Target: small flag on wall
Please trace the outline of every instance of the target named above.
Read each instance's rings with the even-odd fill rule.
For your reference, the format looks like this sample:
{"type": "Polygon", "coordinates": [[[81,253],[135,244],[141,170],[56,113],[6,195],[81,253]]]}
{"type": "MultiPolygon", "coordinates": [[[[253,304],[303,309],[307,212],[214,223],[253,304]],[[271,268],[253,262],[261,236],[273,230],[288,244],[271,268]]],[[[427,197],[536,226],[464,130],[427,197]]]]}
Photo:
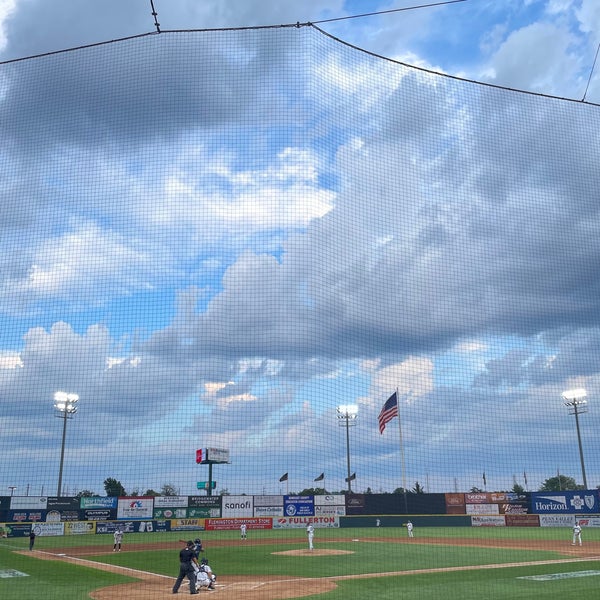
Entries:
{"type": "Polygon", "coordinates": [[[318,476],[318,477],[313,480],[316,482],[321,481],[323,480],[325,476],[324,473],[320,473],[322,474],[318,476]]]}
{"type": "Polygon", "coordinates": [[[279,481],[282,482],[287,481],[288,479],[288,473],[286,472],[285,474],[280,477],[279,481]]]}

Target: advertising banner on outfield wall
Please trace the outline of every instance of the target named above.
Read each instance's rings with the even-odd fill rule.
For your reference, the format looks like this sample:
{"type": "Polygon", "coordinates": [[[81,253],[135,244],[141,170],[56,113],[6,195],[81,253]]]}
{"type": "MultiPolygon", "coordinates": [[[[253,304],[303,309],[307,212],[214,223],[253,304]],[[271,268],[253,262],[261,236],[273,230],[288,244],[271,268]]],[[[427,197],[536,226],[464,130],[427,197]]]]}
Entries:
{"type": "Polygon", "coordinates": [[[289,517],[300,516],[314,516],[314,496],[284,496],[284,515],[289,517]]]}
{"type": "Polygon", "coordinates": [[[117,519],[152,519],[153,513],[153,498],[151,497],[140,498],[136,497],[118,497],[117,512],[117,519]]]}
{"type": "Polygon", "coordinates": [[[15,496],[10,498],[10,510],[46,510],[48,498],[44,496],[15,496]]]}
{"type": "Polygon", "coordinates": [[[466,504],[466,514],[473,515],[482,515],[486,514],[491,515],[499,514],[499,504],[466,504]]]}
{"type": "Polygon", "coordinates": [[[575,522],[575,516],[566,514],[560,515],[541,514],[538,518],[541,527],[573,527],[575,522]]]}
{"type": "Polygon", "coordinates": [[[445,496],[445,503],[447,507],[452,506],[465,506],[465,495],[462,493],[447,493],[443,496],[445,496]]]}
{"type": "Polygon", "coordinates": [[[339,518],[332,516],[327,516],[323,517],[281,517],[273,520],[273,529],[304,528],[310,523],[316,528],[339,528],[339,518]]]}
{"type": "Polygon", "coordinates": [[[37,523],[33,526],[33,530],[36,536],[60,536],[64,535],[64,531],[65,523],[37,523]]]}
{"type": "Polygon", "coordinates": [[[173,531],[200,530],[204,530],[205,526],[205,519],[172,519],[170,522],[170,530],[173,531]]]}
{"type": "Polygon", "coordinates": [[[14,522],[35,522],[44,521],[46,515],[45,511],[24,511],[26,510],[18,511],[10,510],[7,514],[7,521],[14,522]]]}
{"type": "Polygon", "coordinates": [[[84,510],[91,509],[116,509],[117,507],[118,497],[101,497],[95,496],[93,497],[82,497],[79,499],[80,505],[80,509],[84,510]]]}
{"type": "Polygon", "coordinates": [[[221,506],[221,496],[188,496],[188,507],[209,508],[215,508],[220,510],[221,506]]]}
{"type": "Polygon", "coordinates": [[[222,502],[222,510],[221,515],[224,518],[239,517],[247,517],[245,518],[253,517],[254,513],[253,508],[253,496],[224,496],[222,502]]]}
{"type": "Polygon", "coordinates": [[[314,495],[314,506],[333,505],[341,505],[345,506],[346,500],[346,496],[343,494],[325,494],[321,495],[314,495]]]}
{"type": "Polygon", "coordinates": [[[283,516],[283,505],[279,506],[254,506],[254,517],[274,517],[283,516]]]}
{"type": "Polygon", "coordinates": [[[246,524],[248,529],[257,530],[263,530],[272,529],[272,518],[235,518],[233,519],[207,519],[205,525],[206,531],[231,530],[239,530],[242,523],[246,524]]]}
{"type": "Polygon", "coordinates": [[[346,510],[345,506],[337,505],[327,506],[329,505],[316,505],[314,508],[315,512],[315,516],[331,515],[344,516],[346,515],[346,510]]]}
{"type": "Polygon", "coordinates": [[[80,522],[64,522],[64,535],[88,535],[96,533],[96,523],[89,521],[84,521],[80,522]]]}
{"type": "Polygon", "coordinates": [[[82,511],[85,520],[100,521],[104,521],[115,520],[117,517],[117,512],[116,507],[113,509],[91,509],[82,511]]]}
{"type": "Polygon", "coordinates": [[[186,508],[188,505],[188,496],[155,496],[154,499],[154,508],[186,508]]]}
{"type": "Polygon", "coordinates": [[[504,516],[480,516],[476,515],[471,517],[471,525],[474,527],[502,527],[506,526],[506,524],[504,516]]]}
{"type": "Polygon", "coordinates": [[[539,527],[540,523],[538,515],[515,515],[507,514],[505,516],[506,526],[527,527],[539,527]]]}
{"type": "Polygon", "coordinates": [[[18,524],[0,522],[0,539],[4,538],[13,537],[25,537],[29,535],[31,528],[31,524],[18,524]]]}
{"type": "Polygon", "coordinates": [[[539,514],[552,513],[582,513],[587,514],[600,513],[600,506],[598,494],[598,490],[584,490],[582,491],[544,492],[536,492],[531,494],[531,512],[539,514]]]}
{"type": "Polygon", "coordinates": [[[254,497],[254,506],[266,507],[270,506],[283,508],[283,495],[259,495],[254,497]]]}
{"type": "Polygon", "coordinates": [[[600,516],[588,517],[580,517],[576,515],[575,518],[579,523],[581,527],[596,527],[594,528],[600,527],[600,516]]]}

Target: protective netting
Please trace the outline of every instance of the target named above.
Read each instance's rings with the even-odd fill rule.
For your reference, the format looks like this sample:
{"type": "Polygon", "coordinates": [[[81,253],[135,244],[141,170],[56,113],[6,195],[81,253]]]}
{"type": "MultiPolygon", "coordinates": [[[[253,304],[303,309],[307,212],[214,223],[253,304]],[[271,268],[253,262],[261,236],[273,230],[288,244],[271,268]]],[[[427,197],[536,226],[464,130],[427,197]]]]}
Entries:
{"type": "Polygon", "coordinates": [[[5,64],[0,67],[1,330],[0,381],[0,495],[74,495],[84,489],[104,496],[104,480],[114,477],[129,494],[171,486],[179,494],[195,494],[197,481],[208,479],[207,468],[195,464],[195,450],[210,447],[229,450],[231,465],[215,465],[216,494],[277,494],[317,487],[343,492],[349,468],[354,491],[390,492],[400,487],[437,491],[535,489],[558,473],[583,481],[575,425],[560,396],[565,389],[587,388],[591,410],[579,417],[588,487],[600,484],[597,401],[599,352],[599,114],[598,107],[487,87],[419,70],[351,48],[312,27],[287,28],[161,34],[5,64]],[[55,391],[78,394],[79,411],[67,423],[52,406],[55,391]],[[397,389],[401,414],[380,435],[377,417],[386,399],[397,389]],[[347,431],[335,407],[356,403],[359,416],[347,431]],[[65,450],[61,489],[57,489],[61,441],[65,450]]]}

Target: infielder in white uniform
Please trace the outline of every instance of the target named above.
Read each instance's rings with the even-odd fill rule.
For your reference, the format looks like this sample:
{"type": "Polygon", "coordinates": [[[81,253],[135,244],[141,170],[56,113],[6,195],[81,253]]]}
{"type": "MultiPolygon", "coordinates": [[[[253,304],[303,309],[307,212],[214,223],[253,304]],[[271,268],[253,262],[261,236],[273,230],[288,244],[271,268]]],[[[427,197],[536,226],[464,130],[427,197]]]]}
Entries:
{"type": "Polygon", "coordinates": [[[575,522],[575,524],[573,528],[573,532],[572,545],[576,545],[577,542],[580,546],[582,545],[582,541],[581,534],[582,529],[578,522],[575,522]]]}
{"type": "Polygon", "coordinates": [[[240,535],[242,540],[245,540],[247,537],[247,525],[244,523],[243,522],[240,526],[240,535]]]}
{"type": "Polygon", "coordinates": [[[120,553],[121,549],[122,542],[123,536],[123,532],[120,530],[122,529],[118,529],[114,532],[113,536],[114,540],[113,552],[119,551],[120,553]]]}
{"type": "Polygon", "coordinates": [[[314,548],[313,544],[314,534],[314,526],[310,522],[306,529],[307,536],[308,538],[309,549],[311,552],[314,548]]]}
{"type": "Polygon", "coordinates": [[[408,536],[409,538],[413,538],[414,536],[413,529],[413,525],[411,521],[409,520],[406,525],[407,529],[408,536]]]}

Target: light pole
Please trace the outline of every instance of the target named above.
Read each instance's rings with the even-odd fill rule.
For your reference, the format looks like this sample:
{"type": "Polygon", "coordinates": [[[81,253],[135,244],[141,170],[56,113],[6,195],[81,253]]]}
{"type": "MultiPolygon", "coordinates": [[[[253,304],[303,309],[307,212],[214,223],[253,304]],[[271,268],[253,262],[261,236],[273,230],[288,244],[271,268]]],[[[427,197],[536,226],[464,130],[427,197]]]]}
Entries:
{"type": "Polygon", "coordinates": [[[54,393],[54,408],[60,413],[55,415],[63,420],[63,426],[61,450],[59,471],[57,492],[56,496],[60,497],[62,488],[62,480],[64,457],[66,434],[67,419],[71,419],[77,411],[77,404],[79,397],[77,394],[67,393],[60,391],[54,393]]]}
{"type": "Polygon", "coordinates": [[[351,477],[350,454],[350,448],[349,427],[357,425],[358,405],[351,404],[353,405],[341,405],[337,407],[337,418],[338,416],[340,426],[344,426],[346,429],[347,464],[347,477],[348,493],[352,493],[351,486],[351,482],[353,478],[351,477]]]}
{"type": "Polygon", "coordinates": [[[17,486],[8,486],[8,488],[11,492],[11,498],[14,494],[14,492],[17,488],[17,486]]]}
{"type": "Polygon", "coordinates": [[[569,409],[569,414],[574,414],[575,419],[580,458],[583,479],[584,489],[588,489],[581,438],[579,420],[579,414],[587,412],[587,393],[585,389],[580,388],[563,392],[562,396],[564,403],[569,409]]]}

